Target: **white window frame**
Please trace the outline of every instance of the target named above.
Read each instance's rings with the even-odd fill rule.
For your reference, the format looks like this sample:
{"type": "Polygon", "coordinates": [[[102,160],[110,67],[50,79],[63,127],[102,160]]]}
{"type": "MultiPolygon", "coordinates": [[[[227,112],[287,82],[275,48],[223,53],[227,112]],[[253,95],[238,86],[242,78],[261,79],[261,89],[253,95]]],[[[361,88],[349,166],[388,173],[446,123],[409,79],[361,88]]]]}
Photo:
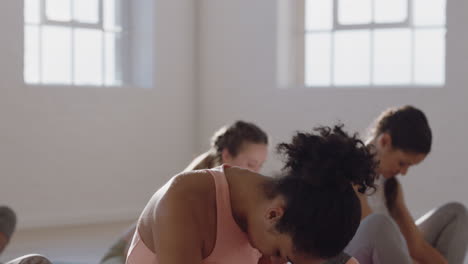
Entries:
{"type": "MultiPolygon", "coordinates": [[[[339,0],[333,0],[333,27],[331,31],[346,30],[372,29],[377,29],[400,28],[412,28],[410,23],[413,19],[412,15],[413,15],[412,9],[413,5],[413,0],[407,0],[407,15],[405,20],[401,22],[387,23],[376,23],[374,22],[362,24],[344,25],[339,23],[338,15],[339,3],[338,5],[339,0]]],[[[373,5],[371,8],[372,16],[374,11],[373,5]]],[[[375,0],[371,0],[371,4],[373,4],[375,0]]],[[[304,3],[305,5],[305,0],[304,3]]]]}
{"type": "MultiPolygon", "coordinates": [[[[334,38],[332,33],[331,45],[331,84],[326,86],[307,86],[305,80],[305,38],[308,33],[319,33],[324,32],[331,33],[344,30],[370,30],[372,35],[373,30],[378,29],[409,29],[413,31],[415,28],[422,29],[438,29],[442,26],[416,26],[412,25],[413,17],[413,0],[407,0],[407,16],[404,21],[391,23],[374,23],[376,22],[348,25],[339,23],[338,15],[339,5],[339,0],[333,0],[333,21],[332,28],[328,30],[306,30],[306,0],[297,0],[295,9],[296,11],[295,15],[296,19],[293,22],[295,26],[297,34],[294,38],[293,44],[296,50],[293,60],[295,61],[296,73],[294,77],[296,85],[309,88],[349,88],[362,87],[366,88],[379,87],[410,87],[412,88],[443,87],[447,84],[446,73],[444,73],[444,84],[428,84],[426,85],[410,83],[406,84],[388,84],[384,85],[378,84],[374,84],[373,73],[374,68],[373,57],[373,52],[374,44],[371,36],[370,41],[370,83],[365,85],[335,85],[333,81],[334,69],[333,57],[334,53],[334,38]]],[[[414,40],[414,34],[411,34],[412,41],[411,48],[411,82],[414,82],[414,57],[415,53],[414,40]]],[[[371,12],[375,12],[372,5],[371,12]]],[[[442,27],[446,28],[447,23],[442,27]]],[[[376,0],[372,0],[372,4],[376,0]]]]}
{"type": "MultiPolygon", "coordinates": [[[[115,12],[119,12],[121,18],[120,22],[122,26],[114,28],[104,28],[104,7],[103,0],[98,0],[98,23],[87,23],[78,21],[73,19],[73,4],[70,5],[70,11],[71,17],[70,21],[61,21],[49,19],[46,14],[47,4],[47,0],[39,0],[39,23],[34,23],[23,21],[24,27],[29,26],[39,26],[38,51],[39,49],[38,60],[39,78],[38,82],[29,83],[24,80],[25,84],[33,86],[63,86],[86,87],[124,87],[127,85],[130,78],[129,74],[125,67],[130,57],[129,50],[129,14],[130,16],[128,1],[126,0],[117,0],[120,8],[115,12]],[[43,83],[43,68],[41,64],[42,60],[42,26],[57,26],[71,28],[71,38],[70,83],[59,84],[53,83],[43,83]],[[102,44],[101,48],[102,52],[102,82],[100,85],[80,84],[74,84],[74,63],[75,59],[74,54],[74,29],[78,28],[102,30],[102,44]],[[120,74],[121,83],[109,85],[105,82],[106,63],[105,62],[105,33],[119,33],[122,38],[120,51],[120,59],[122,61],[115,66],[119,66],[115,72],[120,74]]],[[[119,56],[117,56],[115,60],[119,60],[119,56]]]]}
{"type": "MultiPolygon", "coordinates": [[[[48,19],[46,14],[47,4],[47,0],[40,0],[40,17],[41,19],[40,24],[45,25],[55,26],[72,27],[76,27],[93,29],[97,29],[104,30],[103,23],[103,0],[98,0],[98,23],[86,23],[77,21],[72,18],[71,21],[62,21],[52,20],[48,19]]],[[[73,5],[72,3],[70,6],[70,14],[74,14],[73,5]]],[[[78,1],[80,0],[73,0],[78,1]]]]}

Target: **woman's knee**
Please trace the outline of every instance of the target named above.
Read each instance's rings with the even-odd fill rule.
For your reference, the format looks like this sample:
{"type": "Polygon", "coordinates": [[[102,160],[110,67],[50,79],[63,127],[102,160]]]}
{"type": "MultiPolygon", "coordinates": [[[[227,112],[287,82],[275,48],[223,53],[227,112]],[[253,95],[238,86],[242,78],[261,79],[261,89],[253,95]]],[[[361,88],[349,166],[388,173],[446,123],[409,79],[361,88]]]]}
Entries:
{"type": "Polygon", "coordinates": [[[448,203],[439,208],[440,211],[445,214],[453,215],[458,219],[462,220],[463,221],[468,221],[468,212],[465,206],[462,204],[458,202],[452,202],[448,203]]]}
{"type": "Polygon", "coordinates": [[[392,230],[397,228],[394,222],[389,216],[381,214],[372,214],[367,217],[364,220],[361,224],[366,230],[371,231],[377,235],[381,233],[381,231],[385,232],[387,230],[392,230]]]}
{"type": "Polygon", "coordinates": [[[16,222],[16,215],[14,211],[10,208],[6,206],[0,206],[0,218],[10,219],[8,220],[16,222]]]}
{"type": "Polygon", "coordinates": [[[397,225],[389,216],[381,214],[371,214],[362,221],[354,238],[345,250],[349,254],[355,257],[362,262],[372,262],[376,255],[382,263],[409,263],[410,257],[403,237],[397,225]]]}
{"type": "Polygon", "coordinates": [[[5,206],[0,206],[0,232],[4,234],[8,237],[12,237],[11,236],[15,229],[16,225],[16,215],[14,211],[10,208],[5,206]]]}
{"type": "Polygon", "coordinates": [[[361,224],[364,224],[363,230],[370,239],[375,244],[381,244],[382,241],[390,240],[399,242],[404,243],[404,240],[399,228],[392,218],[386,215],[380,214],[372,214],[365,219],[361,224]]]}

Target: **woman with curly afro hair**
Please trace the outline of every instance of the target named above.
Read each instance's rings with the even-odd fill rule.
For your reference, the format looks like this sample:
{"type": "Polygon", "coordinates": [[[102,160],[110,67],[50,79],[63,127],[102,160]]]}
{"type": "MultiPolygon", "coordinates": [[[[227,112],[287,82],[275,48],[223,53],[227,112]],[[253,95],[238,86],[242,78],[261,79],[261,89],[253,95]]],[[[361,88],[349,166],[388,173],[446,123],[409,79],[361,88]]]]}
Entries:
{"type": "Polygon", "coordinates": [[[353,237],[359,225],[361,214],[360,202],[354,190],[353,185],[361,192],[365,192],[373,184],[375,173],[375,159],[361,140],[344,132],[341,126],[317,128],[310,133],[297,133],[290,143],[278,144],[278,151],[284,158],[284,165],[279,177],[268,177],[249,170],[225,165],[211,169],[186,172],[173,177],[153,195],[140,216],[126,263],[137,264],[236,263],[254,264],[261,263],[271,263],[318,264],[340,253],[353,237]]]}

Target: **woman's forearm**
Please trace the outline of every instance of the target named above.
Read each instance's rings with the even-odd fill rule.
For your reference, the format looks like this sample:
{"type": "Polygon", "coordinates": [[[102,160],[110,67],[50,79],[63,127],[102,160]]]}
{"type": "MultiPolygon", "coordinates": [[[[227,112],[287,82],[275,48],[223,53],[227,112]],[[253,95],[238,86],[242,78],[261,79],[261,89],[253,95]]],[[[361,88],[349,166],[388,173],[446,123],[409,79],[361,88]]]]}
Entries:
{"type": "Polygon", "coordinates": [[[410,250],[410,253],[415,260],[416,260],[418,264],[446,264],[448,263],[446,259],[442,256],[443,255],[430,245],[428,243],[424,242],[424,243],[418,251],[414,252],[414,256],[410,250]]]}

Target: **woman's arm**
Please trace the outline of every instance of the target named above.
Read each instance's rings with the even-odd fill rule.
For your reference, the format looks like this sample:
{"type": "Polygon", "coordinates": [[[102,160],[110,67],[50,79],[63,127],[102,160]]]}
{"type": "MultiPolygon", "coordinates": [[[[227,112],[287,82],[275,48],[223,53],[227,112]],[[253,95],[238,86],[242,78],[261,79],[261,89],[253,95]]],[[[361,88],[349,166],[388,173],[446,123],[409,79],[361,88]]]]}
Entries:
{"type": "Polygon", "coordinates": [[[373,212],[369,204],[367,199],[367,195],[359,192],[358,190],[359,186],[355,185],[354,184],[353,189],[354,189],[356,194],[360,201],[361,207],[361,221],[369,215],[373,213],[373,212]]]}
{"type": "Polygon", "coordinates": [[[396,184],[396,192],[392,208],[389,209],[392,217],[398,225],[408,245],[408,247],[411,257],[421,264],[444,264],[448,262],[445,259],[438,251],[425,241],[423,236],[417,227],[405,203],[401,185],[395,178],[396,184]]]}

